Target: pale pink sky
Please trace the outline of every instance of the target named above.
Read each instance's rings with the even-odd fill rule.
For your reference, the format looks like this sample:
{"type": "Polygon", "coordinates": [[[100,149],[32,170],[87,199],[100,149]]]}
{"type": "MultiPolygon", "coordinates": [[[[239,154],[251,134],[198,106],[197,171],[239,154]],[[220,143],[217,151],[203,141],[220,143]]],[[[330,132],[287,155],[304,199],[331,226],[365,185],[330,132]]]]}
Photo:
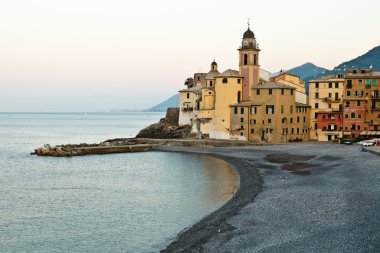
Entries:
{"type": "Polygon", "coordinates": [[[67,0],[63,1],[41,0],[11,0],[0,2],[0,111],[91,111],[149,107],[166,99],[183,87],[183,81],[197,71],[207,71],[214,56],[221,70],[228,68],[238,69],[237,63],[238,57],[237,51],[248,17],[252,19],[251,26],[261,47],[261,67],[274,72],[280,69],[287,69],[309,62],[328,68],[332,68],[342,62],[353,58],[380,44],[378,13],[380,1],[374,0],[350,1],[337,0],[303,1],[299,0],[279,1],[270,0],[262,1],[247,0],[239,1],[208,1],[204,0],[180,1],[169,0],[155,1],[95,0],[67,0]]]}

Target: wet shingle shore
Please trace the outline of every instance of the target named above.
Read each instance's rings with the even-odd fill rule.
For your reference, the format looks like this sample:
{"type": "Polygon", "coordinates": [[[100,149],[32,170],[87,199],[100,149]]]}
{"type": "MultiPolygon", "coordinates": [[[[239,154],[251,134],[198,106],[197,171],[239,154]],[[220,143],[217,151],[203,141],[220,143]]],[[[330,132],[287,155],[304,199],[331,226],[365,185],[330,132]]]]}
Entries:
{"type": "Polygon", "coordinates": [[[368,152],[362,152],[360,147],[355,145],[350,146],[334,144],[304,143],[289,145],[279,145],[259,147],[199,148],[171,147],[159,147],[163,151],[171,151],[210,154],[230,162],[240,174],[240,188],[235,197],[220,209],[206,217],[201,221],[179,235],[163,252],[292,252],[380,252],[380,157],[368,152]]]}

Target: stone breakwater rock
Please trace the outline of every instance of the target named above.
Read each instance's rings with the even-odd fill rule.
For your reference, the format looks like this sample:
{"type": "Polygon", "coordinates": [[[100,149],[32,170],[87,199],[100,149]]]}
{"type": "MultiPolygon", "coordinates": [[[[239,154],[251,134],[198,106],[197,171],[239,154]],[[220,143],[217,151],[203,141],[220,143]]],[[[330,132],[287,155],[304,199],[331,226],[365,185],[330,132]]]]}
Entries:
{"type": "Polygon", "coordinates": [[[69,157],[75,155],[75,152],[71,150],[60,146],[56,146],[52,147],[48,144],[43,145],[45,146],[35,149],[34,153],[41,156],[48,156],[65,157],[69,157]]]}
{"type": "Polygon", "coordinates": [[[175,139],[184,138],[188,137],[191,131],[191,127],[190,125],[178,126],[173,126],[166,118],[162,118],[159,122],[151,125],[141,130],[136,137],[137,138],[143,138],[164,139],[175,139]]]}

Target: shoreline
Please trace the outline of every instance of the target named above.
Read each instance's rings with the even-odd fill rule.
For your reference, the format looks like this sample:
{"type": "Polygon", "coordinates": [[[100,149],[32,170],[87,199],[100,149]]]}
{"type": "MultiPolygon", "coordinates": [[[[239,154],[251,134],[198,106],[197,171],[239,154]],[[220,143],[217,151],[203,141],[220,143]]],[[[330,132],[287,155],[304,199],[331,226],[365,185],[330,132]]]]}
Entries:
{"type": "Polygon", "coordinates": [[[377,156],[368,152],[361,152],[360,147],[323,143],[304,143],[297,145],[278,145],[259,147],[237,147],[213,148],[156,146],[156,151],[205,155],[221,159],[231,164],[240,177],[240,186],[235,196],[220,208],[185,230],[180,232],[174,240],[159,252],[261,252],[265,253],[326,252],[352,253],[357,252],[379,252],[380,220],[376,218],[380,210],[380,187],[378,183],[380,179],[379,160],[377,156]]]}
{"type": "Polygon", "coordinates": [[[237,190],[225,204],[215,211],[209,214],[187,229],[179,233],[175,239],[164,249],[160,251],[164,253],[169,252],[202,252],[202,245],[220,233],[234,230],[235,228],[228,223],[227,220],[233,217],[243,208],[254,201],[256,196],[262,191],[263,182],[258,170],[247,163],[245,159],[229,157],[219,154],[214,154],[210,153],[205,150],[201,153],[189,150],[176,150],[176,148],[168,147],[158,147],[155,151],[194,154],[200,154],[220,159],[230,164],[239,176],[239,182],[237,190]]]}

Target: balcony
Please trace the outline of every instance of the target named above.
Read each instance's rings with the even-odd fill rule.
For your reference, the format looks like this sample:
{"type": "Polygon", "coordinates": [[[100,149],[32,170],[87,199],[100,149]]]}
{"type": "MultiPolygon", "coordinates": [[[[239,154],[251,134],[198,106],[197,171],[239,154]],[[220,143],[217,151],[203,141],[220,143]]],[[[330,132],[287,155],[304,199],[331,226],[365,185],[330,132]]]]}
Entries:
{"type": "Polygon", "coordinates": [[[182,111],[187,112],[191,112],[195,109],[192,107],[186,107],[182,109],[182,111]]]}

